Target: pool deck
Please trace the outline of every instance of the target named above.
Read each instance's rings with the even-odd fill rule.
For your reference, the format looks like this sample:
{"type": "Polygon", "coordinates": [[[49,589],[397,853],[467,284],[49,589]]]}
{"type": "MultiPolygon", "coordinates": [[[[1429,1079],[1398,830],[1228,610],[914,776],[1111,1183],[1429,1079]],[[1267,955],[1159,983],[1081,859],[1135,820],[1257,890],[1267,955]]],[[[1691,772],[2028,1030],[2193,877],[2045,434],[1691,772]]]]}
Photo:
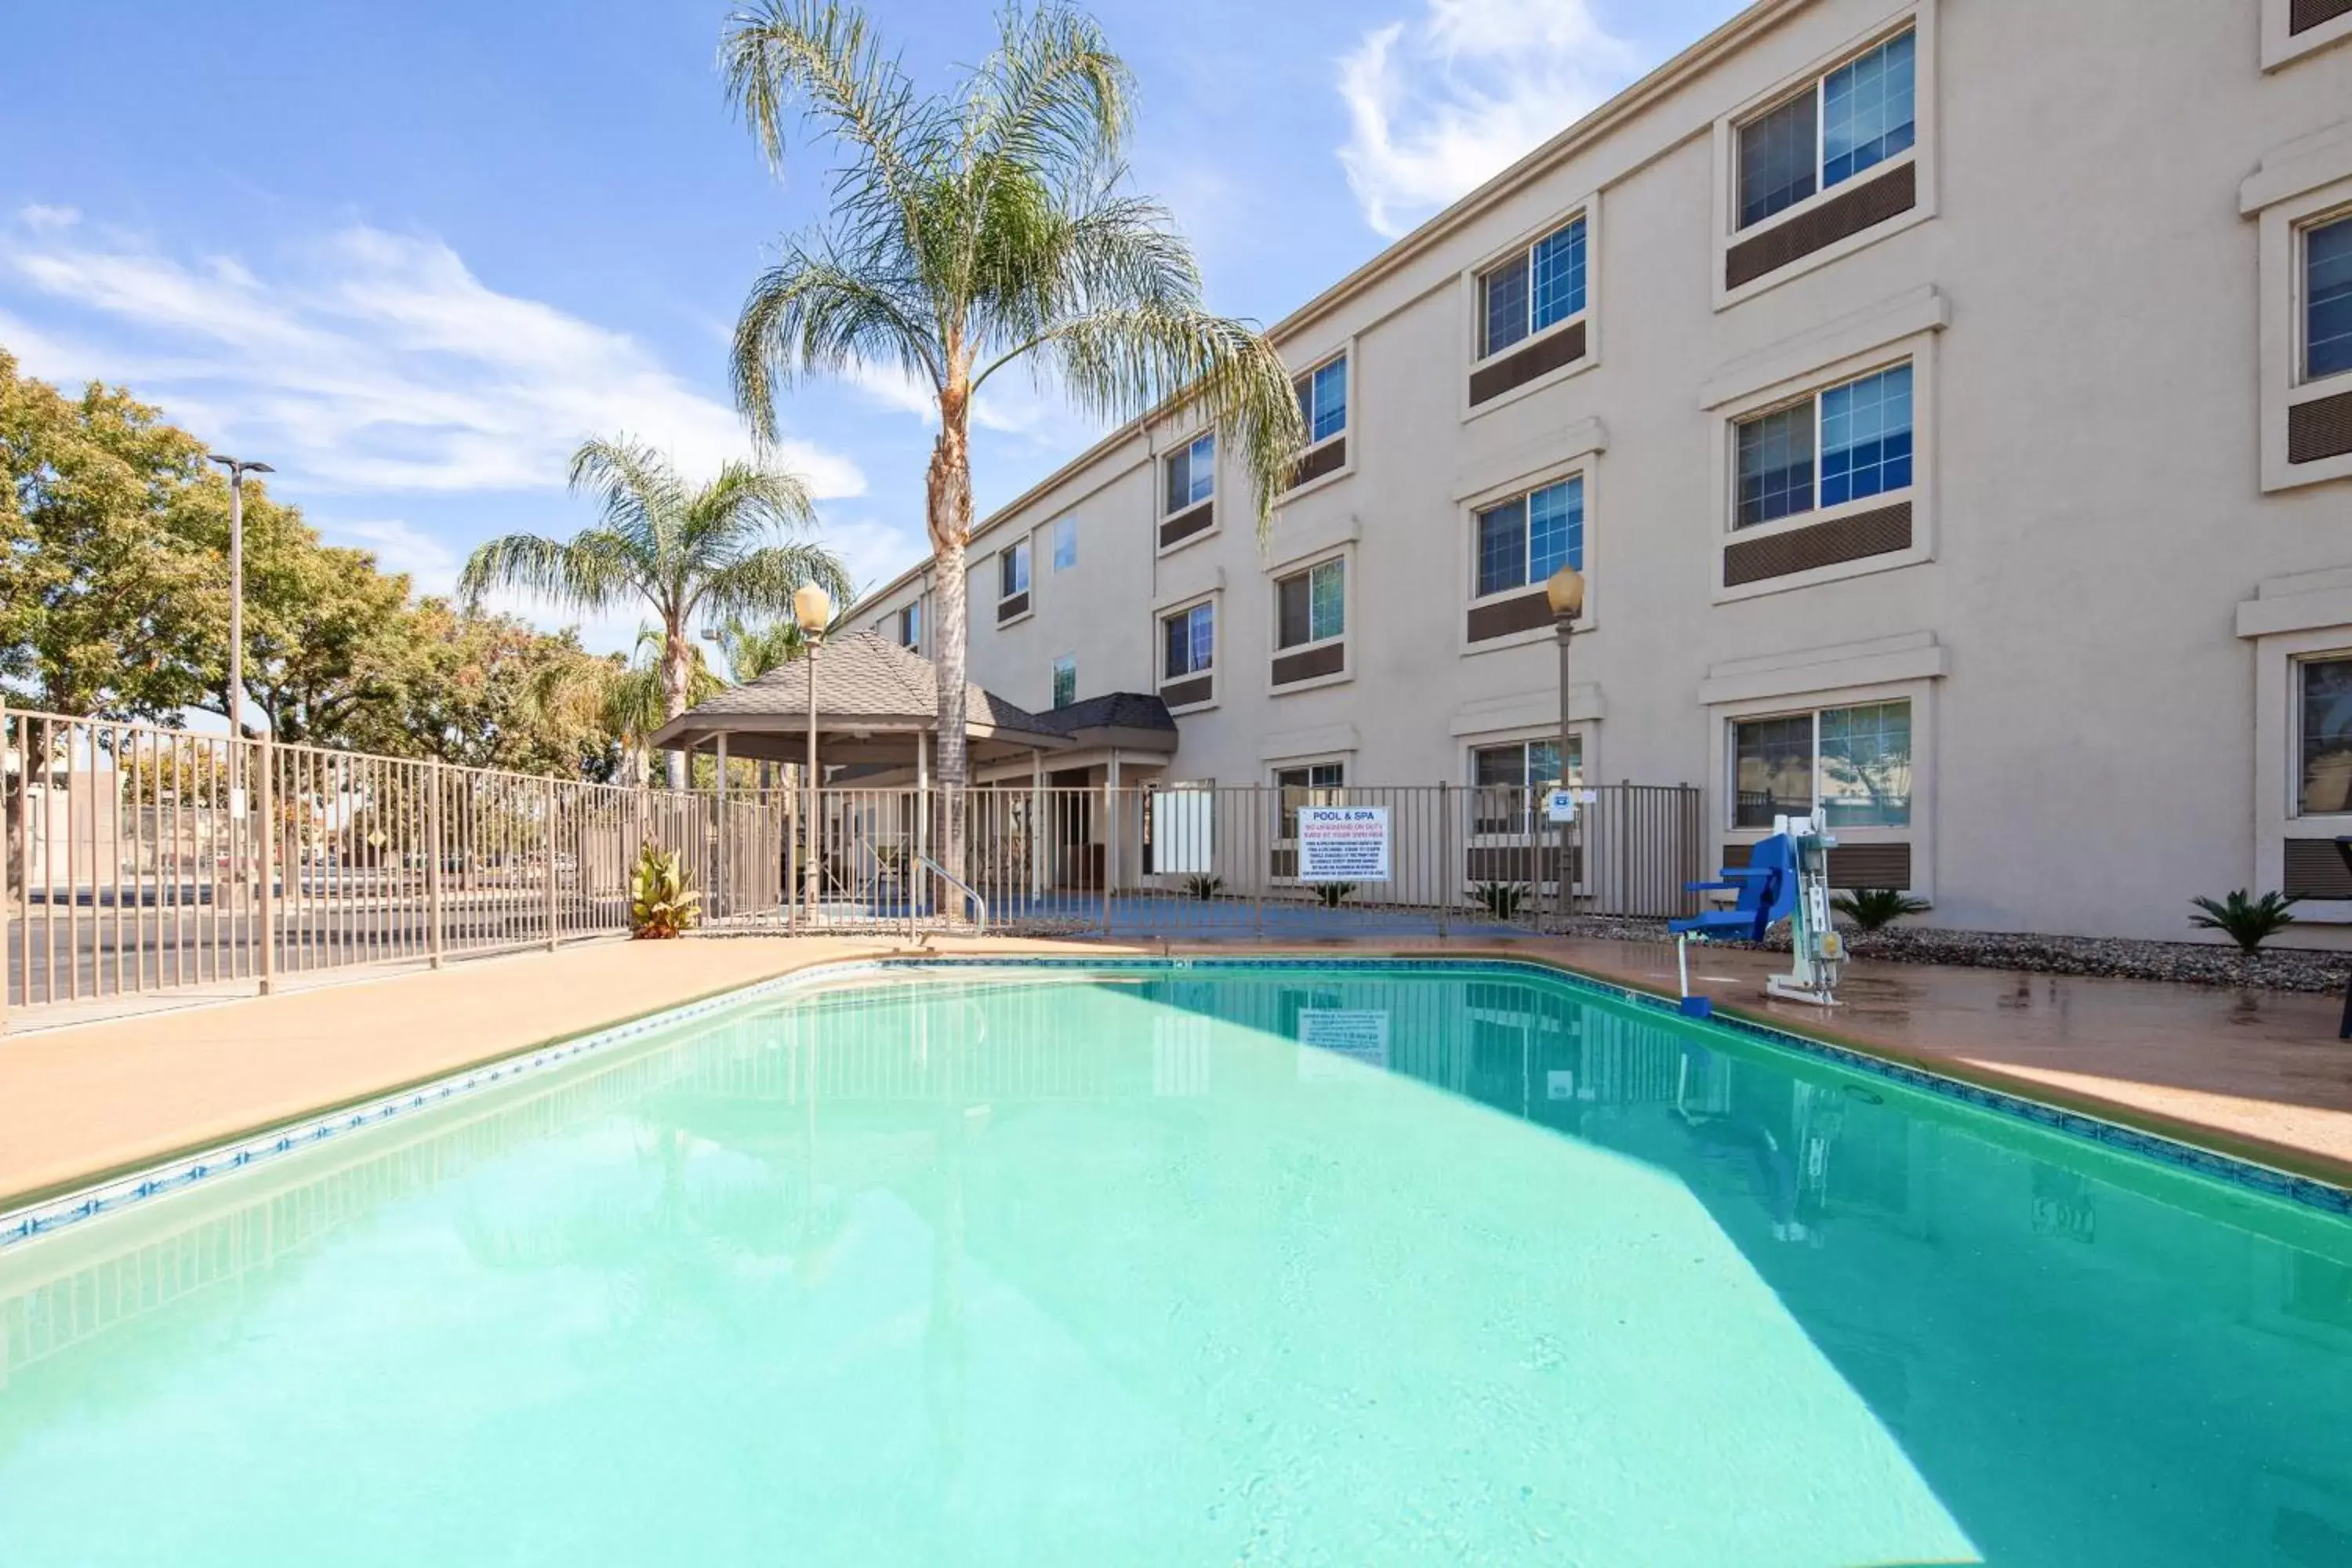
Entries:
{"type": "MultiPolygon", "coordinates": [[[[271,996],[221,1000],[0,1037],[0,1210],[618,1022],[819,964],[910,952],[893,939],[732,936],[669,943],[608,942],[324,984],[271,996]]],[[[1763,953],[1709,950],[1694,965],[1698,986],[1742,1015],[2346,1185],[2352,1185],[2352,1043],[2336,1039],[2339,1002],[2331,997],[1893,964],[1859,966],[1834,1013],[1762,998],[1762,977],[1786,962],[1763,953]]],[[[930,955],[1379,955],[1526,957],[1669,994],[1675,984],[1674,949],[1662,943],[1493,938],[1194,944],[1000,939],[932,942],[930,955]]]]}

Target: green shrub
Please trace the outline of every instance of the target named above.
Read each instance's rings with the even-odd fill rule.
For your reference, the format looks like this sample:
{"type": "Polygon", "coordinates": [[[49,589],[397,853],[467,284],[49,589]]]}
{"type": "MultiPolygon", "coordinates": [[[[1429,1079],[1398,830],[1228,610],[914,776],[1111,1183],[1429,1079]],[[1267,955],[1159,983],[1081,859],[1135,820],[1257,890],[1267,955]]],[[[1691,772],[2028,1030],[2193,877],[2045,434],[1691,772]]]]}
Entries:
{"type": "Polygon", "coordinates": [[[667,939],[677,937],[699,921],[699,893],[691,887],[680,857],[647,842],[630,878],[629,923],[633,939],[667,939]]]}
{"type": "Polygon", "coordinates": [[[1223,886],[1223,879],[1215,876],[1198,875],[1188,878],[1184,885],[1189,895],[1193,899],[1205,901],[1216,898],[1220,893],[1223,886]]]}
{"type": "Polygon", "coordinates": [[[1861,889],[1834,897],[1832,908],[1862,932],[1874,932],[1906,916],[1924,912],[1930,907],[1927,902],[1891,889],[1861,889]]]}
{"type": "Polygon", "coordinates": [[[1470,890],[1472,899],[1496,920],[1507,921],[1516,918],[1530,889],[1527,884],[1503,881],[1485,881],[1474,885],[1470,890]]]}
{"type": "Polygon", "coordinates": [[[1316,884],[1317,898],[1324,908],[1337,908],[1357,890],[1357,884],[1346,882],[1325,882],[1316,884]]]}
{"type": "Polygon", "coordinates": [[[2190,900],[2199,912],[2191,915],[2189,923],[2199,928],[2217,931],[2232,939],[2247,955],[2255,952],[2264,940],[2295,922],[2289,908],[2297,900],[2274,891],[2263,894],[2259,900],[2252,899],[2246,889],[2231,891],[2223,900],[2201,897],[2190,900]]]}

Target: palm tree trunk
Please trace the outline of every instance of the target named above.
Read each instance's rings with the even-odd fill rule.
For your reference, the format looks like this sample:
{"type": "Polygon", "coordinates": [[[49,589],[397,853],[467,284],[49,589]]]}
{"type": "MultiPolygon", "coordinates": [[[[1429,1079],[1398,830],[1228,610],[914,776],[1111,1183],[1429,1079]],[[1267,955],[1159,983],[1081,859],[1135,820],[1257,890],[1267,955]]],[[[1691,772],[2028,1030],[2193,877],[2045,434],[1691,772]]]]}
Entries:
{"type": "Polygon", "coordinates": [[[927,476],[927,518],[936,564],[938,727],[936,754],[940,815],[938,837],[940,864],[956,878],[965,877],[964,794],[968,784],[967,710],[967,595],[965,549],[971,528],[971,488],[967,426],[968,392],[959,378],[941,396],[942,425],[927,476]]]}
{"type": "MultiPolygon", "coordinates": [[[[663,674],[665,721],[675,720],[687,710],[691,669],[691,650],[682,622],[673,617],[666,626],[663,674]]],[[[667,752],[667,773],[669,787],[674,791],[683,791],[687,785],[687,754],[674,748],[667,752]]]]}

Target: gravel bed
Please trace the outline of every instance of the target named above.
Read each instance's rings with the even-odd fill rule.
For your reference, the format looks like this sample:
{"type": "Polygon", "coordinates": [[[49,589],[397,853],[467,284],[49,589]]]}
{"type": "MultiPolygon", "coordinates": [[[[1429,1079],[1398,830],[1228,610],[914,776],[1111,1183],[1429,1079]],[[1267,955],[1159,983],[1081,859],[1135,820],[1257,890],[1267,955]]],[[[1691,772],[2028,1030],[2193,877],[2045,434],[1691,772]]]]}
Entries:
{"type": "MultiPolygon", "coordinates": [[[[2267,946],[2249,959],[2231,945],[1982,931],[1899,926],[1867,934],[1846,931],[1849,951],[1857,961],[1924,963],[2308,993],[2341,993],[2352,973],[2352,953],[2267,946]]],[[[1571,923],[1570,935],[1608,940],[1669,941],[1664,921],[1578,916],[1571,923]]],[[[1768,951],[1788,951],[1788,938],[1783,933],[1761,945],[1768,951]]]]}

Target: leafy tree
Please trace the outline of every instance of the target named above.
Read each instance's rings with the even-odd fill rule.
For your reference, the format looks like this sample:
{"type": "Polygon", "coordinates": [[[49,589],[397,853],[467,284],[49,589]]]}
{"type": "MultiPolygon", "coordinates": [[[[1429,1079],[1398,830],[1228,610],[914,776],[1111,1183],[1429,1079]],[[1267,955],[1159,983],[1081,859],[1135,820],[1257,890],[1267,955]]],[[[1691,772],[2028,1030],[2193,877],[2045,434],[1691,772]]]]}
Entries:
{"type": "MultiPolygon", "coordinates": [[[[794,589],[814,581],[840,599],[850,595],[848,575],[839,559],[820,545],[789,539],[813,519],[804,486],[795,476],[731,462],[708,485],[691,486],[652,447],[625,438],[587,442],[575,453],[570,472],[572,488],[594,492],[603,509],[600,521],[564,542],[516,533],[487,542],[471,555],[460,578],[460,595],[472,607],[494,586],[514,586],[581,611],[604,611],[638,598],[654,609],[661,630],[664,719],[686,710],[696,655],[691,628],[698,616],[786,612],[794,589]]],[[[683,785],[685,756],[673,752],[669,763],[672,787],[683,785]]]]}
{"type": "Polygon", "coordinates": [[[1201,408],[1223,439],[1240,447],[1264,531],[1306,435],[1290,377],[1273,345],[1250,324],[1203,309],[1198,265],[1162,206],[1127,191],[1121,154],[1131,122],[1131,75],[1091,20],[1055,1],[1003,13],[996,49],[949,91],[920,94],[856,7],[824,0],[758,0],[729,22],[720,53],[730,95],[772,167],[785,163],[788,121],[798,118],[837,149],[830,219],[815,232],[785,240],[779,263],[757,279],[737,324],[732,358],[736,398],[764,437],[774,433],[774,395],[801,374],[838,373],[858,364],[895,367],[933,393],[940,422],[927,478],[927,525],[937,564],[940,781],[946,793],[945,864],[962,868],[961,793],[968,783],[965,552],[972,531],[969,428],[973,400],[992,376],[1012,369],[1059,385],[1074,406],[1100,419],[1128,418],[1181,402],[1201,408]]]}
{"type": "Polygon", "coordinates": [[[438,598],[423,601],[408,617],[409,658],[390,698],[371,707],[352,742],[371,751],[437,759],[453,764],[569,775],[610,775],[617,763],[611,736],[593,711],[548,706],[541,695],[551,688],[595,680],[613,664],[585,651],[573,633],[545,634],[515,616],[468,614],[438,598]]]}
{"type": "Polygon", "coordinates": [[[209,626],[211,563],[172,525],[172,511],[187,491],[205,483],[202,445],[122,390],[92,384],[76,399],[18,374],[14,358],[0,351],[0,675],[29,687],[32,701],[48,711],[161,720],[203,694],[186,654],[209,626]]]}

